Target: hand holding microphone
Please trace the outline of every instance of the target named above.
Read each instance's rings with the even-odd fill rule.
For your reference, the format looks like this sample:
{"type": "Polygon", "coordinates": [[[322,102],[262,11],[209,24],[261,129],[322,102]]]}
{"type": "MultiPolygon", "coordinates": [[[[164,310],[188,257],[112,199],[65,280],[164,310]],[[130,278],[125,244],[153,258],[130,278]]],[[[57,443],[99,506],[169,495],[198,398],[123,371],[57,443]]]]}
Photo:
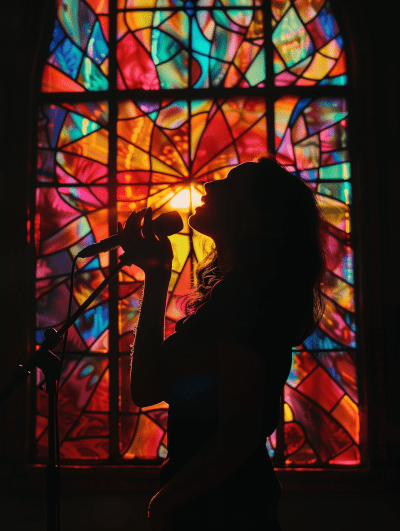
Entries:
{"type": "Polygon", "coordinates": [[[171,270],[173,256],[171,244],[167,236],[180,232],[184,226],[180,215],[176,212],[169,212],[161,215],[154,220],[151,219],[152,215],[152,208],[142,210],[137,213],[133,211],[129,216],[123,228],[121,223],[118,223],[118,234],[103,240],[96,244],[90,245],[77,254],[80,257],[87,257],[92,256],[100,252],[104,252],[115,248],[121,245],[125,253],[125,259],[129,265],[134,264],[140,268],[145,272],[154,269],[171,270]]]}
{"type": "Polygon", "coordinates": [[[118,224],[118,237],[121,245],[125,252],[128,265],[134,264],[146,273],[152,270],[163,270],[170,271],[172,267],[173,252],[171,244],[165,232],[158,230],[156,236],[152,222],[152,208],[140,210],[138,213],[132,212],[128,218],[123,229],[120,221],[118,224]]]}

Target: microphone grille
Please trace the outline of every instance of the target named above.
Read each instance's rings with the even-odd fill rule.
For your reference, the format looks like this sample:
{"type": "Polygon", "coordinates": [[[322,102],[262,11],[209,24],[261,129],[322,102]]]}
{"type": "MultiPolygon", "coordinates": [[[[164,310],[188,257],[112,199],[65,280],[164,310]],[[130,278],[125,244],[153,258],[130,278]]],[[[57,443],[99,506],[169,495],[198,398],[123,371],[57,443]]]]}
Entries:
{"type": "Polygon", "coordinates": [[[161,235],[165,235],[169,236],[177,233],[181,231],[184,226],[182,218],[177,211],[173,211],[164,213],[159,216],[153,220],[154,228],[154,232],[161,235]]]}

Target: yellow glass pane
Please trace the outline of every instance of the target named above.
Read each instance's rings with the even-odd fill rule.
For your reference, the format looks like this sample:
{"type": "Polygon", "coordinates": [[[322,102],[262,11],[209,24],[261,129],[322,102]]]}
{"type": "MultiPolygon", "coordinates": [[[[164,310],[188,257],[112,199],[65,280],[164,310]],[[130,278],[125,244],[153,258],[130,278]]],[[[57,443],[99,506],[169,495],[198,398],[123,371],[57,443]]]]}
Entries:
{"type": "Polygon", "coordinates": [[[145,151],[129,143],[122,139],[117,139],[117,171],[144,169],[146,170],[150,168],[150,159],[149,154],[145,151]]]}
{"type": "Polygon", "coordinates": [[[152,26],[153,18],[153,11],[129,11],[125,13],[125,17],[126,23],[130,30],[133,31],[140,29],[146,28],[150,28],[152,26]]]}
{"type": "Polygon", "coordinates": [[[336,63],[335,59],[331,59],[324,56],[319,53],[316,53],[313,58],[312,62],[305,72],[303,73],[303,77],[307,79],[319,80],[324,78],[333,67],[336,63]]]}
{"type": "Polygon", "coordinates": [[[317,194],[317,201],[321,209],[323,215],[326,220],[331,224],[342,230],[345,230],[346,221],[350,220],[349,219],[349,206],[339,201],[329,197],[323,195],[317,194]]]}
{"type": "Polygon", "coordinates": [[[150,146],[152,132],[155,124],[146,116],[141,116],[134,119],[126,120],[119,120],[117,124],[117,134],[130,143],[139,146],[142,150],[148,151],[150,146]]]}
{"type": "Polygon", "coordinates": [[[108,164],[108,131],[101,129],[64,147],[64,151],[76,154],[86,158],[94,160],[103,164],[108,164]]]}
{"type": "Polygon", "coordinates": [[[348,395],[344,395],[336,407],[332,410],[332,415],[350,434],[356,443],[359,444],[360,440],[360,419],[358,406],[351,399],[348,395]]]}

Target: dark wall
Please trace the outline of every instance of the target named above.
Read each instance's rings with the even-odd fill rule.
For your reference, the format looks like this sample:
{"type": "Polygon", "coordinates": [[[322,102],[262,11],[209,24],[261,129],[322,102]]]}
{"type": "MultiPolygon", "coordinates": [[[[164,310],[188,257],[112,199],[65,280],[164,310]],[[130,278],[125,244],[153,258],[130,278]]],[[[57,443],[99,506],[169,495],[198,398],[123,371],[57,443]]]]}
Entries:
{"type": "MultiPolygon", "coordinates": [[[[33,201],[29,195],[32,158],[32,126],[35,115],[33,96],[40,86],[40,72],[35,66],[44,62],[51,37],[55,12],[54,2],[46,0],[26,1],[0,0],[0,26],[1,52],[0,56],[2,117],[1,138],[1,162],[0,170],[2,207],[0,236],[1,256],[1,295],[0,318],[2,345],[0,360],[0,387],[6,383],[17,365],[27,360],[27,334],[28,318],[34,295],[32,279],[27,271],[30,265],[27,244],[27,233],[28,205],[33,201]]],[[[2,431],[13,435],[0,438],[0,455],[10,459],[22,459],[26,458],[27,402],[27,385],[22,385],[7,401],[1,420],[2,431]]]]}
{"type": "Polygon", "coordinates": [[[357,209],[356,236],[360,259],[359,267],[362,292],[360,304],[362,318],[361,327],[364,337],[363,350],[366,356],[364,365],[368,411],[371,464],[385,463],[398,469],[400,464],[400,397],[398,392],[397,375],[400,369],[399,329],[400,321],[400,237],[400,211],[399,207],[400,189],[398,161],[399,125],[399,58],[396,48],[398,31],[394,14],[396,3],[391,0],[379,6],[370,2],[343,2],[350,35],[353,41],[353,62],[355,69],[353,104],[355,117],[354,144],[356,155],[358,190],[361,203],[357,209]]]}
{"type": "MultiPolygon", "coordinates": [[[[400,318],[400,243],[400,179],[398,167],[399,147],[398,58],[395,1],[391,0],[373,8],[371,2],[331,0],[343,28],[347,28],[349,40],[349,63],[354,72],[353,95],[350,102],[355,205],[354,210],[355,245],[359,258],[357,266],[362,296],[358,302],[361,316],[360,327],[362,366],[360,388],[365,395],[369,462],[390,486],[391,492],[398,495],[400,448],[400,400],[397,379],[400,372],[399,330],[400,318]]],[[[31,265],[26,245],[27,231],[27,209],[32,200],[30,196],[31,133],[35,112],[31,99],[40,81],[40,76],[33,77],[34,66],[45,52],[51,35],[54,6],[52,0],[1,0],[0,5],[0,37],[3,41],[0,55],[2,116],[1,139],[2,156],[0,170],[2,207],[1,212],[0,246],[2,250],[0,324],[1,329],[0,386],[4,385],[14,368],[27,360],[27,328],[34,295],[32,281],[27,270],[31,265]]],[[[26,463],[29,458],[26,446],[26,435],[29,423],[26,386],[21,386],[7,402],[1,413],[0,463],[26,463]]],[[[309,499],[308,506],[303,500],[295,510],[294,501],[284,506],[295,511],[313,511],[315,523],[341,504],[327,495],[324,503],[309,499]]],[[[365,502],[359,509],[359,524],[363,515],[371,524],[374,519],[367,516],[369,504],[365,502]]],[[[288,529],[300,529],[287,514],[288,529]]],[[[389,530],[394,519],[390,516],[384,527],[389,530]]],[[[378,511],[385,511],[385,505],[378,504],[378,511]]],[[[371,529],[380,528],[378,520],[371,529]]],[[[353,530],[368,528],[354,525],[353,530]]],[[[335,529],[325,524],[324,530],[335,529]]],[[[308,530],[318,529],[310,524],[308,530]]]]}

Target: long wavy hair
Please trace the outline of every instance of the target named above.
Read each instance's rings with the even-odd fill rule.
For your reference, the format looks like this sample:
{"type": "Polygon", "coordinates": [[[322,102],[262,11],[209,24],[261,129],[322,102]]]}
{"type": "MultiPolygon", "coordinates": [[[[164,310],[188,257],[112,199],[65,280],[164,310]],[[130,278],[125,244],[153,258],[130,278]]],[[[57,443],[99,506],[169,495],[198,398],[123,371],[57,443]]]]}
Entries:
{"type": "MultiPolygon", "coordinates": [[[[271,154],[256,159],[255,171],[249,177],[253,203],[259,211],[263,213],[263,226],[266,234],[264,254],[266,260],[272,240],[277,253],[279,277],[277,279],[287,296],[292,316],[292,324],[293,344],[298,345],[314,331],[321,319],[324,311],[324,301],[322,289],[326,268],[326,223],[323,218],[314,192],[301,178],[285,170],[271,154]]],[[[222,277],[218,267],[217,251],[215,245],[196,268],[197,284],[195,290],[184,298],[183,306],[187,315],[193,314],[207,299],[213,287],[222,277]]],[[[263,245],[258,239],[257,243],[250,241],[250,245],[263,245]]],[[[259,268],[262,272],[262,262],[259,268]]]]}

